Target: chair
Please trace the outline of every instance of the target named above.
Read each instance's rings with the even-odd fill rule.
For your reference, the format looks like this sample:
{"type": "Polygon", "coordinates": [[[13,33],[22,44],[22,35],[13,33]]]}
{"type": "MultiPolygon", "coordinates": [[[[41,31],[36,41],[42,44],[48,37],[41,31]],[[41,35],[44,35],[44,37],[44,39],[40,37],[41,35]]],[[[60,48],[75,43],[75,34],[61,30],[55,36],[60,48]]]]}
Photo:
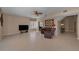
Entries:
{"type": "Polygon", "coordinates": [[[52,38],[52,36],[51,29],[49,28],[47,28],[45,32],[44,30],[44,37],[47,38],[52,38]]]}
{"type": "Polygon", "coordinates": [[[43,35],[46,30],[46,28],[41,28],[41,35],[42,33],[43,35]]]}
{"type": "Polygon", "coordinates": [[[51,31],[52,35],[54,35],[56,28],[52,28],[51,31]]]}
{"type": "Polygon", "coordinates": [[[44,37],[47,38],[51,39],[54,35],[56,28],[52,28],[47,30],[44,32],[44,37]]]}

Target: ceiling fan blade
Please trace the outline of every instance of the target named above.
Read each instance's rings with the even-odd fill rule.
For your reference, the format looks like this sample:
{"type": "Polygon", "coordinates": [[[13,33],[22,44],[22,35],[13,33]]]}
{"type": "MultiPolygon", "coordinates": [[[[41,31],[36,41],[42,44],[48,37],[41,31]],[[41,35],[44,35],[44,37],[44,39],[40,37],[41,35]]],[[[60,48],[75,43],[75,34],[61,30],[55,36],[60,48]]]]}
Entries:
{"type": "Polygon", "coordinates": [[[41,11],[39,14],[43,14],[41,11]]]}
{"type": "Polygon", "coordinates": [[[34,14],[38,16],[44,13],[41,12],[35,11],[34,11],[34,14]]]}

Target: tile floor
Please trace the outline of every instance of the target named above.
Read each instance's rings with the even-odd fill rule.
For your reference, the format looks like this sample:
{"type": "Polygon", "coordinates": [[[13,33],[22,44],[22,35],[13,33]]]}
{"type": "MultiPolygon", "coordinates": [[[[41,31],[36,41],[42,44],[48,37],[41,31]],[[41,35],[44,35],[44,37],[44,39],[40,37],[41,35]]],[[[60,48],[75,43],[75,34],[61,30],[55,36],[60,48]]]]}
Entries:
{"type": "Polygon", "coordinates": [[[57,36],[54,36],[53,39],[45,39],[43,35],[39,32],[37,31],[32,31],[32,32],[20,34],[9,36],[5,37],[4,39],[0,40],[0,51],[79,51],[79,40],[77,40],[75,34],[73,33],[64,33],[57,36]]]}

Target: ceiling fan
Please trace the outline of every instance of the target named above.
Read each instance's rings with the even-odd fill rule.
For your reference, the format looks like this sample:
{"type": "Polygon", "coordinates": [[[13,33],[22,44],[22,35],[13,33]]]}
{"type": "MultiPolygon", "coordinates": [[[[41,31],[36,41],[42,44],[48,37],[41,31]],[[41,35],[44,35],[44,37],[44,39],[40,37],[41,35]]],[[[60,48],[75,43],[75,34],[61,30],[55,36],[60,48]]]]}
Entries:
{"type": "Polygon", "coordinates": [[[33,11],[36,16],[42,15],[43,13],[42,12],[34,11],[33,11]]]}

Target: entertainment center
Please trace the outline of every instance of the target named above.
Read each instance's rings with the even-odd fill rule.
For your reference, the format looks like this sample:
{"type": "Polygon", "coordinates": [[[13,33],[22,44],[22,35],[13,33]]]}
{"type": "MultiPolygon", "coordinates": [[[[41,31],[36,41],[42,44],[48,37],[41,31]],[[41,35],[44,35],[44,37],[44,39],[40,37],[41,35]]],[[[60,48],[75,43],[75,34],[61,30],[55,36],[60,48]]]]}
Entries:
{"type": "Polygon", "coordinates": [[[19,30],[21,33],[28,32],[29,26],[27,25],[19,25],[19,30]]]}

